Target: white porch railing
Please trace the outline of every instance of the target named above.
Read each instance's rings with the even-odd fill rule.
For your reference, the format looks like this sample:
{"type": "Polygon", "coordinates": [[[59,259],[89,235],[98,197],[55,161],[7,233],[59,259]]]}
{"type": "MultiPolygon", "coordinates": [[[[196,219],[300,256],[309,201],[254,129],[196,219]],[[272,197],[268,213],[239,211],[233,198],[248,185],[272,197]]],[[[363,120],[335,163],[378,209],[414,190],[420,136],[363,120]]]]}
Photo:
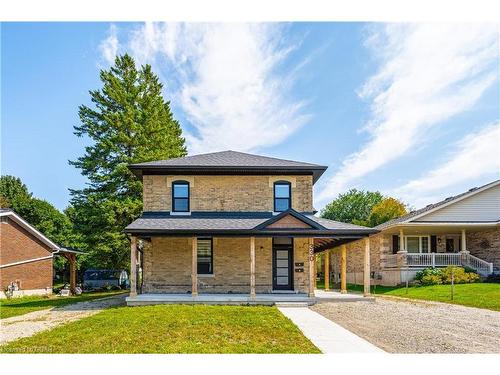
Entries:
{"type": "Polygon", "coordinates": [[[405,258],[407,267],[441,267],[453,265],[458,266],[466,266],[472,268],[482,275],[488,275],[493,273],[493,264],[485,261],[466,252],[461,252],[459,253],[407,253],[404,258],[405,258]]]}

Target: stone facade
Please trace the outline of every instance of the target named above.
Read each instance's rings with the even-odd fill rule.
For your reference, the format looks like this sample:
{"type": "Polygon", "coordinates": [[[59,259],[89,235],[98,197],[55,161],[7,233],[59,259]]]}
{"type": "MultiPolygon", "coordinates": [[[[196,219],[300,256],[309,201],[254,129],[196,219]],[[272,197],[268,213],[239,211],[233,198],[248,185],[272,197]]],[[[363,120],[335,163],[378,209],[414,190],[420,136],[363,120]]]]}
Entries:
{"type": "MultiPolygon", "coordinates": [[[[150,243],[144,247],[142,293],[189,293],[191,289],[191,267],[192,239],[187,237],[153,237],[150,243]]],[[[249,293],[250,287],[250,238],[222,237],[214,237],[213,242],[213,275],[198,275],[198,293],[249,293]]],[[[256,293],[270,293],[272,289],[272,239],[256,237],[255,244],[256,274],[256,293]]],[[[304,272],[294,272],[294,291],[307,294],[309,273],[308,264],[308,238],[294,238],[294,262],[304,263],[304,272]]]]}
{"type": "Polygon", "coordinates": [[[290,181],[292,189],[292,208],[300,212],[313,212],[312,192],[313,180],[311,175],[301,176],[232,176],[228,175],[220,176],[199,175],[185,176],[143,175],[143,193],[144,211],[171,211],[171,190],[172,182],[178,180],[188,181],[190,185],[190,211],[224,211],[273,212],[273,182],[281,180],[290,181]]]}
{"type": "MultiPolygon", "coordinates": [[[[2,265],[14,263],[32,259],[47,257],[51,255],[50,249],[27,231],[13,221],[7,218],[3,218],[0,224],[0,264],[2,265]]],[[[20,288],[24,291],[23,294],[29,295],[31,290],[35,294],[41,294],[41,292],[48,294],[52,292],[52,283],[53,273],[52,258],[6,267],[0,269],[0,284],[2,293],[6,289],[11,282],[17,282],[20,288]]]]}
{"type": "MultiPolygon", "coordinates": [[[[373,273],[372,284],[391,286],[405,282],[406,278],[413,280],[418,269],[407,270],[401,267],[401,256],[393,253],[392,244],[392,234],[380,233],[370,237],[370,248],[371,254],[370,258],[371,272],[373,273]]],[[[487,230],[466,232],[466,239],[467,249],[471,254],[485,261],[493,263],[495,268],[500,268],[500,228],[487,230]]],[[[347,282],[361,284],[363,279],[364,249],[364,240],[359,240],[346,245],[347,251],[347,282]]],[[[330,271],[334,282],[338,282],[340,278],[340,248],[336,248],[330,251],[330,271]]],[[[438,253],[446,253],[446,238],[457,237],[458,246],[461,238],[459,232],[451,233],[436,234],[436,249],[438,253]]],[[[324,272],[320,265],[317,271],[324,272]]]]}
{"type": "MultiPolygon", "coordinates": [[[[347,283],[362,284],[363,280],[364,264],[365,239],[346,244],[347,264],[347,283]]],[[[380,274],[386,254],[390,253],[389,242],[389,236],[381,234],[377,234],[369,237],[370,243],[370,271],[375,273],[374,277],[371,284],[380,282],[380,274]]],[[[338,247],[330,250],[330,271],[334,282],[339,282],[341,269],[340,267],[341,249],[338,247]]]]}
{"type": "Polygon", "coordinates": [[[500,228],[496,228],[488,230],[475,232],[467,232],[466,238],[467,248],[470,252],[470,254],[493,264],[495,268],[500,268],[500,228]]]}

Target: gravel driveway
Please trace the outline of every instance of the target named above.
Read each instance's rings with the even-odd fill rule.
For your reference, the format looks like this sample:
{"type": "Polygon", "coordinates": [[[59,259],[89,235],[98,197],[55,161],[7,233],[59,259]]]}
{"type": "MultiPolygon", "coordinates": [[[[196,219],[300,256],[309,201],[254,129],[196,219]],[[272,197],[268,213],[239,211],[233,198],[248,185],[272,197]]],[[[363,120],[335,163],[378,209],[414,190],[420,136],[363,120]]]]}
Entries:
{"type": "Polygon", "coordinates": [[[126,294],[116,296],[103,298],[90,301],[76,303],[60,307],[44,310],[36,311],[22,315],[0,320],[0,345],[24,337],[28,337],[45,330],[53,328],[59,325],[84,318],[98,313],[104,309],[115,306],[124,305],[125,303],[126,294]]]}
{"type": "Polygon", "coordinates": [[[377,297],[376,302],[325,303],[314,305],[312,309],[377,346],[389,352],[396,353],[500,353],[500,312],[435,302],[420,301],[377,297]]]}

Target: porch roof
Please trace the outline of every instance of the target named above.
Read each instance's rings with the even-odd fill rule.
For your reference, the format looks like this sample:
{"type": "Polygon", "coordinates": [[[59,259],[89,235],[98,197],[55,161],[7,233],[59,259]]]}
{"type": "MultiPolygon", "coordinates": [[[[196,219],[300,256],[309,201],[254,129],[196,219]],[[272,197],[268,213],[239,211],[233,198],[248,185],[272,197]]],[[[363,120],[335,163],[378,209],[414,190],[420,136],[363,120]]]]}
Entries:
{"type": "Polygon", "coordinates": [[[278,236],[315,237],[357,239],[379,232],[375,229],[330,220],[316,217],[311,213],[300,213],[291,209],[276,215],[271,212],[193,212],[189,215],[173,215],[168,212],[144,212],[142,216],[129,225],[124,231],[129,234],[142,235],[209,235],[278,236]],[[308,227],[295,228],[291,227],[285,228],[267,227],[285,215],[291,215],[305,223],[308,227]]]}

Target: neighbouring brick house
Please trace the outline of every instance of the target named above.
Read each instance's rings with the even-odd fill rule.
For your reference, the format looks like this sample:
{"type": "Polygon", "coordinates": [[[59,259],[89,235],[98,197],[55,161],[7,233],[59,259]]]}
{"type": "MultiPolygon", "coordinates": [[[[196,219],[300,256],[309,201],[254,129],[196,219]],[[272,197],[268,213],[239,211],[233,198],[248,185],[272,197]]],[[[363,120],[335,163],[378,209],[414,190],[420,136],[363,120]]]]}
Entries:
{"type": "MultiPolygon", "coordinates": [[[[484,276],[500,270],[500,179],[493,182],[412,212],[400,218],[389,221],[376,227],[380,232],[370,236],[370,262],[373,282],[382,285],[396,285],[414,278],[416,271],[429,267],[444,267],[450,265],[469,266],[484,276]]],[[[329,258],[322,266],[328,263],[326,269],[331,281],[335,282],[339,279],[342,251],[346,251],[347,263],[347,278],[350,283],[360,283],[362,279],[363,265],[363,252],[364,244],[360,241],[356,241],[331,250],[323,255],[329,258]]]]}
{"type": "MultiPolygon", "coordinates": [[[[181,158],[130,165],[129,167],[143,182],[144,213],[125,229],[131,240],[131,293],[127,303],[134,304],[179,301],[175,296],[183,296],[183,302],[206,295],[231,294],[239,302],[269,301],[270,296],[298,295],[307,300],[314,296],[315,277],[314,268],[315,253],[347,242],[361,239],[376,231],[369,228],[317,218],[313,206],[313,186],[327,167],[306,163],[279,159],[231,151],[224,151],[181,158]]],[[[369,263],[365,268],[364,279],[369,294],[369,263]]],[[[363,254],[368,254],[370,249],[366,246],[363,254]]]]}
{"type": "Polygon", "coordinates": [[[8,209],[0,209],[0,298],[4,298],[10,284],[16,284],[16,289],[13,294],[15,296],[51,294],[53,281],[53,258],[56,253],[64,256],[70,261],[70,276],[72,290],[75,285],[76,264],[75,255],[80,252],[60,247],[54,243],[13,211],[8,209]]]}

